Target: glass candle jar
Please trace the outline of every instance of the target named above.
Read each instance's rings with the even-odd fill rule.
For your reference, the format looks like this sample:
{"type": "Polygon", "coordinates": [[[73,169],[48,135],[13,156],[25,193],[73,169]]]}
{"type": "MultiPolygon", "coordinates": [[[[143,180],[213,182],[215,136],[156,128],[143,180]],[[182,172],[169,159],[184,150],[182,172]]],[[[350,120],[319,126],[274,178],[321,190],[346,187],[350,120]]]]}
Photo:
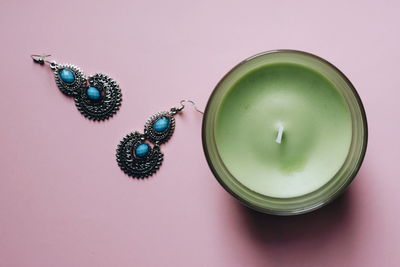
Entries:
{"type": "Polygon", "coordinates": [[[262,53],[249,58],[240,63],[227,73],[217,85],[209,99],[204,115],[202,130],[203,148],[209,165],[218,182],[230,193],[245,205],[261,212],[278,215],[293,215],[309,212],[329,203],[344,191],[356,175],[362,163],[367,148],[367,120],[361,100],[352,84],[340,70],[322,58],[305,52],[290,50],[277,50],[262,53]]]}

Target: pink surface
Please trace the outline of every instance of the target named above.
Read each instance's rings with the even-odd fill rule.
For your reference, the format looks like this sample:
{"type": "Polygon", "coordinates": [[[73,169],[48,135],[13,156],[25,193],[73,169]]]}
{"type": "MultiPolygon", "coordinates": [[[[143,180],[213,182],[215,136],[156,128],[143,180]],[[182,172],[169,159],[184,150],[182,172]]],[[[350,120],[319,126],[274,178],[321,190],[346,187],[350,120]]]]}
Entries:
{"type": "Polygon", "coordinates": [[[399,204],[400,200],[399,160],[400,156],[399,119],[400,52],[399,47],[400,3],[395,1],[278,1],[77,1],[0,1],[1,62],[0,133],[0,267],[143,266],[400,266],[399,204]],[[258,214],[243,207],[221,188],[212,175],[203,156],[200,133],[201,115],[189,109],[184,115],[177,118],[177,129],[171,140],[162,148],[166,158],[161,170],[151,179],[141,181],[130,179],[119,170],[114,157],[116,145],[125,134],[142,126],[148,116],[177,104],[181,98],[194,99],[203,109],[214,86],[227,71],[242,59],[259,52],[278,48],[287,48],[303,50],[320,55],[338,66],[353,82],[364,102],[369,121],[370,139],[365,162],[357,178],[343,197],[315,213],[296,217],[276,217],[258,214]],[[102,72],[116,79],[121,86],[124,99],[120,112],[107,123],[94,123],[83,118],[76,109],[72,99],[63,96],[57,89],[51,71],[32,62],[28,55],[42,52],[52,53],[57,61],[77,64],[88,74],[102,72]]]}

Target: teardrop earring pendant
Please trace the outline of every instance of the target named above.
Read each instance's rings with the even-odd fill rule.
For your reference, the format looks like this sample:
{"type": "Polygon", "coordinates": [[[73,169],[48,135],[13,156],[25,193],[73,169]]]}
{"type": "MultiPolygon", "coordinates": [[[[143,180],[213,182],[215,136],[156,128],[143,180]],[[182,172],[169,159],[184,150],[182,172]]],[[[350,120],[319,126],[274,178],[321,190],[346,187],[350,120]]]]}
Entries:
{"type": "Polygon", "coordinates": [[[190,100],[180,100],[181,107],[172,107],[169,111],[162,111],[151,116],[145,123],[143,134],[137,131],[127,134],[120,142],[116,151],[116,159],[119,166],[128,176],[135,178],[145,178],[154,174],[161,166],[164,156],[160,149],[160,146],[168,141],[174,132],[175,128],[175,120],[174,116],[182,111],[185,107],[185,103],[191,103],[196,111],[202,114],[204,113],[202,111],[198,110],[194,102],[190,100]]]}
{"type": "Polygon", "coordinates": [[[35,63],[42,65],[48,64],[51,70],[53,70],[56,83],[61,92],[67,96],[74,97],[76,106],[82,115],[91,120],[98,121],[102,121],[110,118],[119,110],[122,100],[122,96],[121,91],[117,82],[105,74],[98,73],[87,77],[79,67],[71,64],[58,64],[54,61],[48,61],[47,59],[51,55],[47,55],[31,55],[31,57],[35,63]]]}

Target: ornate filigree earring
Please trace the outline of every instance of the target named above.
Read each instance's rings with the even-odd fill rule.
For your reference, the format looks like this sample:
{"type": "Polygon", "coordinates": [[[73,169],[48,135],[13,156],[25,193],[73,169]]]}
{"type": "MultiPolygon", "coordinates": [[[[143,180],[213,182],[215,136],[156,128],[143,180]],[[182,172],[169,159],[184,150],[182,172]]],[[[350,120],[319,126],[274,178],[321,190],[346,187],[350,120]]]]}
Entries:
{"type": "Polygon", "coordinates": [[[172,108],[168,111],[159,112],[150,117],[146,122],[144,128],[144,133],[140,133],[136,131],[125,136],[120,142],[117,148],[116,155],[116,159],[119,166],[128,176],[135,178],[145,178],[151,176],[158,170],[162,163],[163,159],[163,154],[160,150],[160,145],[165,143],[169,140],[173,133],[175,128],[175,120],[174,116],[183,110],[185,106],[185,103],[191,103],[196,111],[202,114],[204,113],[202,111],[198,110],[194,102],[190,100],[182,100],[180,102],[181,106],[172,108]]]}
{"type": "Polygon", "coordinates": [[[118,110],[122,101],[121,91],[116,81],[106,75],[99,73],[86,77],[80,68],[71,64],[58,64],[54,61],[45,60],[51,55],[31,55],[34,62],[43,65],[47,62],[54,73],[56,83],[61,92],[68,96],[74,97],[76,106],[83,116],[95,121],[100,121],[105,120],[113,116],[118,110]]]}

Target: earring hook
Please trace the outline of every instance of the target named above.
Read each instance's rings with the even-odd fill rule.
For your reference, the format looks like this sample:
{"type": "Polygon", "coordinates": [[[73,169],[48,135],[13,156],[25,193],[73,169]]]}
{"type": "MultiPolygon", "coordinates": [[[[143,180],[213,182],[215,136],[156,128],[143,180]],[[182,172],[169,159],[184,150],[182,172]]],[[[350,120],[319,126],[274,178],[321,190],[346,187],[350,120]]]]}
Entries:
{"type": "Polygon", "coordinates": [[[195,102],[191,100],[182,100],[180,101],[181,107],[181,111],[184,107],[185,109],[185,103],[189,103],[192,104],[192,105],[195,110],[196,111],[204,115],[204,112],[199,110],[197,107],[195,102]]]}
{"type": "Polygon", "coordinates": [[[40,65],[44,65],[44,63],[52,63],[49,61],[45,59],[51,56],[50,54],[33,54],[31,55],[30,55],[34,62],[40,64],[40,65]]]}
{"type": "Polygon", "coordinates": [[[180,107],[175,107],[171,108],[171,111],[174,115],[182,111],[185,107],[185,103],[189,103],[192,104],[192,105],[195,110],[196,111],[204,115],[204,112],[199,110],[196,105],[194,101],[190,100],[181,100],[180,103],[180,107]]]}

